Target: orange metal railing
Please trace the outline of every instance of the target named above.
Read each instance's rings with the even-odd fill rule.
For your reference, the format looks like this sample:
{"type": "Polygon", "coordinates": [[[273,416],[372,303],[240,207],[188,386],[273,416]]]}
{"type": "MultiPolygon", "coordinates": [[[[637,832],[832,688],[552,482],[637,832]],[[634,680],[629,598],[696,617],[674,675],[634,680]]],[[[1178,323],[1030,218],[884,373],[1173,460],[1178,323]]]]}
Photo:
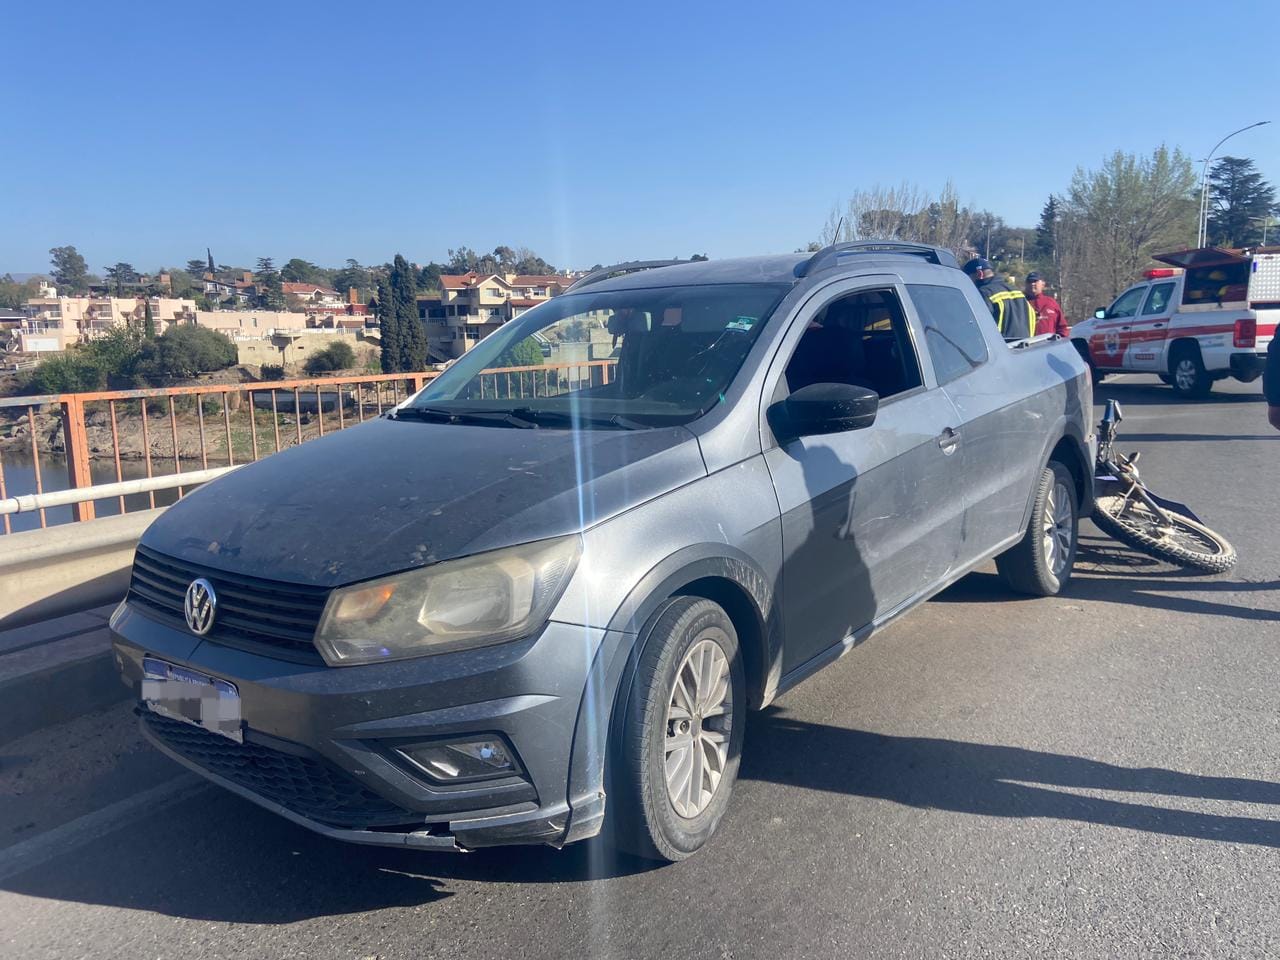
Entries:
{"type": "MultiPolygon", "coordinates": [[[[85,489],[97,483],[122,482],[127,472],[149,478],[253,461],[285,448],[374,417],[408,398],[438,374],[422,372],[0,398],[0,500],[53,489],[85,489]]],[[[487,369],[480,374],[480,391],[484,398],[525,398],[546,397],[609,383],[615,360],[588,361],[487,369]]],[[[103,497],[76,503],[52,522],[93,520],[99,512],[115,514],[158,506],[156,490],[144,493],[103,497]]],[[[16,528],[12,516],[0,515],[0,528],[6,535],[16,528]]],[[[41,528],[50,524],[49,510],[38,510],[41,528]]],[[[187,492],[179,485],[176,497],[187,492]]]]}

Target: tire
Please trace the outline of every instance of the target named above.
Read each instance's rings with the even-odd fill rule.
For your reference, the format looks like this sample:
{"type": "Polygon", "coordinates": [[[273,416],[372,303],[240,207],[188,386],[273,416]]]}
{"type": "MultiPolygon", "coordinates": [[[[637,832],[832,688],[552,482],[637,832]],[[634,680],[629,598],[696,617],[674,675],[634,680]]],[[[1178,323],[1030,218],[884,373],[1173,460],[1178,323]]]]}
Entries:
{"type": "Polygon", "coordinates": [[[1120,494],[1108,494],[1096,498],[1092,519],[1106,533],[1129,546],[1151,556],[1182,567],[1217,573],[1230,569],[1237,561],[1236,551],[1225,538],[1196,521],[1172,511],[1165,511],[1175,523],[1171,530],[1160,528],[1157,517],[1142,504],[1131,504],[1129,510],[1120,515],[1126,499],[1120,494]]]}
{"type": "Polygon", "coordinates": [[[1050,461],[1038,479],[1030,518],[1023,538],[1019,543],[996,558],[997,571],[1006,585],[1017,592],[1034,596],[1052,596],[1058,594],[1070,580],[1078,542],[1078,496],[1075,482],[1069,470],[1058,461],[1050,461]]]}
{"type": "Polygon", "coordinates": [[[616,742],[617,756],[610,773],[609,836],[617,847],[642,858],[673,862],[688,858],[711,839],[728,806],[739,765],[745,724],[746,685],[736,632],[726,611],[713,601],[695,597],[678,597],[660,610],[647,633],[632,678],[616,742]],[[685,732],[687,747],[667,750],[685,732]]]}
{"type": "Polygon", "coordinates": [[[1189,398],[1202,398],[1208,395],[1213,385],[1213,380],[1205,369],[1198,347],[1188,344],[1176,346],[1170,357],[1169,368],[1170,384],[1176,394],[1189,398]]]}

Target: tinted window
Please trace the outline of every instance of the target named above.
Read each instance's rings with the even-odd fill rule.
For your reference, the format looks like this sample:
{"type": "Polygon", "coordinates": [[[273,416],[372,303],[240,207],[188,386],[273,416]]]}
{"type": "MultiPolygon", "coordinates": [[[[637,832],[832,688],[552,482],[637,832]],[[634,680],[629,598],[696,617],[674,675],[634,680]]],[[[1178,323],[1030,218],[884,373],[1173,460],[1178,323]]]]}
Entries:
{"type": "Polygon", "coordinates": [[[860,291],[840,297],[823,307],[811,320],[788,364],[785,375],[787,388],[792,391],[814,383],[844,383],[869,387],[884,399],[917,387],[922,383],[919,366],[900,301],[892,289],[860,291]]]}
{"type": "Polygon", "coordinates": [[[935,374],[940,385],[950,382],[984,363],[988,358],[987,346],[978,319],[964,294],[955,288],[929,285],[909,285],[908,290],[921,319],[935,374]]]}
{"type": "Polygon", "coordinates": [[[1171,282],[1153,285],[1142,312],[1145,315],[1153,315],[1162,313],[1167,310],[1175,284],[1171,282]]]}

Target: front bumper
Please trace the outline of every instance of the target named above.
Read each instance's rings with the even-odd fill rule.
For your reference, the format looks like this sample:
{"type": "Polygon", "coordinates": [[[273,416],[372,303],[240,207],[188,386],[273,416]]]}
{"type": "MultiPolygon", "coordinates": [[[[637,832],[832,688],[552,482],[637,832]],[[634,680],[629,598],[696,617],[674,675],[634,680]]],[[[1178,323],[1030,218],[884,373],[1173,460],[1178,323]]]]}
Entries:
{"type": "Polygon", "coordinates": [[[205,641],[123,604],[112,618],[113,647],[122,678],[140,697],[143,656],[152,656],[235,683],[239,691],[245,744],[139,709],[144,733],[160,750],[221,786],[320,834],[355,842],[451,850],[514,843],[562,844],[595,834],[603,821],[604,801],[602,790],[570,800],[570,784],[584,782],[574,755],[597,757],[600,751],[584,747],[578,721],[592,665],[607,634],[602,630],[552,622],[535,638],[492,647],[389,663],[337,668],[291,662],[205,641]],[[395,745],[496,734],[505,739],[519,757],[519,772],[499,779],[461,783],[438,783],[394,752],[395,745]]]}

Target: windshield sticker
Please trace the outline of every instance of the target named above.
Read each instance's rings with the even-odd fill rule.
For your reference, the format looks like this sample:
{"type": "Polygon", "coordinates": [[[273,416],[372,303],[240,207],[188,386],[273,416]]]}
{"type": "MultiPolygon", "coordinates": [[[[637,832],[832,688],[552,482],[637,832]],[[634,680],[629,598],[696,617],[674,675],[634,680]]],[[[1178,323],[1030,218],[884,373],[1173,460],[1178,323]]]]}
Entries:
{"type": "Polygon", "coordinates": [[[732,330],[749,331],[758,318],[753,317],[740,316],[726,325],[726,330],[732,330]]]}
{"type": "Polygon", "coordinates": [[[664,310],[662,322],[662,326],[666,327],[671,326],[676,326],[682,324],[682,308],[678,307],[669,307],[664,310]]]}

